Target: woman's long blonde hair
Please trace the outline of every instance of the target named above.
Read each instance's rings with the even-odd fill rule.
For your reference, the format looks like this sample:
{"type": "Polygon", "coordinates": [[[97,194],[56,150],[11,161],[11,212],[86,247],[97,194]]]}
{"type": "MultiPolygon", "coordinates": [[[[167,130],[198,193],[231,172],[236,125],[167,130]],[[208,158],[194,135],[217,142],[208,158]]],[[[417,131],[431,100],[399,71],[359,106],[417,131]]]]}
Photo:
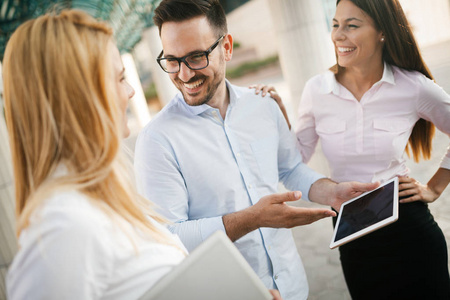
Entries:
{"type": "Polygon", "coordinates": [[[159,242],[167,242],[167,237],[158,231],[146,216],[150,216],[159,221],[164,221],[153,210],[147,201],[136,194],[121,150],[122,118],[114,84],[112,62],[108,45],[112,40],[112,29],[106,24],[98,21],[82,11],[66,10],[58,14],[48,14],[22,24],[12,36],[6,48],[3,68],[5,109],[14,168],[17,226],[17,235],[28,226],[30,216],[42,203],[48,194],[60,188],[76,189],[89,197],[93,203],[101,208],[111,216],[121,216],[141,232],[146,232],[159,242]],[[51,174],[62,164],[68,172],[60,178],[51,174]]]}

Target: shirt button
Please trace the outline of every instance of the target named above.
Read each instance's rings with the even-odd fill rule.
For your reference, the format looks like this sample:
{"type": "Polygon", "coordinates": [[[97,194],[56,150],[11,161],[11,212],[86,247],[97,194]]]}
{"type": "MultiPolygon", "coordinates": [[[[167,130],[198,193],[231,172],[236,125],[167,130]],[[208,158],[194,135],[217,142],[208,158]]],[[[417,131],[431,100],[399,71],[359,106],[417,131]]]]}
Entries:
{"type": "Polygon", "coordinates": [[[252,189],[252,185],[250,183],[248,186],[249,189],[252,189]]]}
{"type": "Polygon", "coordinates": [[[236,156],[239,157],[240,157],[240,153],[237,153],[236,156]]]}
{"type": "Polygon", "coordinates": [[[275,275],[274,278],[276,281],[278,279],[278,275],[275,275]]]}

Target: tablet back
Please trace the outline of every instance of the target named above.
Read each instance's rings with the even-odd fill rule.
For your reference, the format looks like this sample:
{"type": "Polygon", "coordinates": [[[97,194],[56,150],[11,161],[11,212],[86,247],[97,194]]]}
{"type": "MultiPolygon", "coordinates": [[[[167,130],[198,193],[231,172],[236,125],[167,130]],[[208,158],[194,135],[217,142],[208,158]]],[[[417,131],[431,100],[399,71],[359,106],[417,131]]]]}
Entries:
{"type": "Polygon", "coordinates": [[[140,299],[145,300],[156,299],[161,300],[188,299],[208,299],[223,300],[236,299],[257,300],[272,299],[271,295],[256,274],[233,244],[223,232],[218,231],[200,245],[181,263],[159,281],[140,299]]]}

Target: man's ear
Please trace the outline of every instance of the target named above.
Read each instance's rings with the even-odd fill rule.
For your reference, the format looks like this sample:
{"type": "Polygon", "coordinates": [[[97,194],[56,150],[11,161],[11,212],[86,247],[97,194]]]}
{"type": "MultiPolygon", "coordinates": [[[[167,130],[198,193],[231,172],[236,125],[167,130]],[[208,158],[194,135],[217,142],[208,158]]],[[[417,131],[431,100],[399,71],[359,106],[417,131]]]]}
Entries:
{"type": "Polygon", "coordinates": [[[225,61],[230,61],[232,57],[233,47],[233,37],[230,35],[232,34],[226,34],[226,35],[223,40],[223,45],[225,61]]]}

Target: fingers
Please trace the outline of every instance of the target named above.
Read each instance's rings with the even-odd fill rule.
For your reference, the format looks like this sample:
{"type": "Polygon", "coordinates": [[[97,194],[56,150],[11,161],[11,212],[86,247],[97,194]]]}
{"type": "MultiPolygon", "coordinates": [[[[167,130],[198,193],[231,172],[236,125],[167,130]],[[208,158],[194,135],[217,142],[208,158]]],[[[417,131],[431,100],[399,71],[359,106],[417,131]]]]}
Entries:
{"type": "Polygon", "coordinates": [[[296,201],[300,199],[302,195],[303,194],[299,191],[290,191],[292,192],[281,193],[269,195],[264,197],[265,198],[269,198],[272,203],[275,204],[280,204],[286,202],[292,201],[296,201]]]}
{"type": "Polygon", "coordinates": [[[269,92],[271,96],[276,95],[278,95],[274,87],[269,85],[259,84],[253,84],[248,87],[251,89],[255,89],[255,94],[257,94],[258,95],[261,91],[261,94],[264,98],[269,92]]]}
{"type": "Polygon", "coordinates": [[[407,203],[421,200],[422,196],[421,197],[421,192],[419,187],[419,183],[413,179],[414,180],[406,180],[399,184],[399,198],[402,199],[398,201],[401,203],[407,203]]]}
{"type": "Polygon", "coordinates": [[[399,176],[398,178],[399,184],[412,182],[416,180],[415,179],[407,176],[399,176]]]}
{"type": "Polygon", "coordinates": [[[252,84],[251,86],[250,84],[248,88],[251,89],[255,89],[255,94],[259,94],[259,93],[261,90],[260,85],[256,84],[252,84]]]}
{"type": "Polygon", "coordinates": [[[380,182],[378,180],[377,182],[371,183],[363,183],[361,187],[361,190],[364,191],[364,192],[373,190],[379,187],[380,186],[380,182]]]}
{"type": "Polygon", "coordinates": [[[403,184],[400,186],[399,187],[399,196],[403,197],[406,196],[416,193],[418,193],[419,189],[418,185],[414,183],[410,184],[403,184]]]}
{"type": "Polygon", "coordinates": [[[308,208],[291,206],[286,204],[286,202],[300,199],[301,193],[297,191],[295,192],[291,192],[269,195],[261,198],[259,202],[253,206],[259,219],[258,227],[285,228],[290,228],[298,226],[310,224],[321,219],[329,217],[336,216],[336,213],[331,210],[322,208],[308,208]]]}
{"type": "Polygon", "coordinates": [[[314,212],[317,218],[317,220],[328,217],[335,217],[337,216],[336,212],[332,211],[333,210],[318,208],[320,209],[315,209],[316,211],[314,212]]]}
{"type": "Polygon", "coordinates": [[[350,183],[353,189],[353,192],[363,193],[364,192],[370,191],[380,186],[380,182],[377,182],[379,181],[372,183],[367,183],[357,182],[355,181],[350,183]]]}
{"type": "Polygon", "coordinates": [[[269,291],[273,297],[273,300],[282,300],[281,296],[278,290],[269,290],[269,291]]]}
{"type": "Polygon", "coordinates": [[[266,85],[260,84],[253,84],[249,86],[249,89],[255,89],[255,94],[257,94],[257,95],[262,91],[265,86],[266,85]]]}
{"type": "Polygon", "coordinates": [[[310,224],[324,218],[335,217],[336,213],[332,210],[320,208],[309,208],[289,207],[292,209],[292,214],[296,215],[294,216],[291,215],[291,223],[288,227],[292,227],[306,225],[310,224]]]}
{"type": "Polygon", "coordinates": [[[402,176],[401,181],[399,177],[399,191],[406,190],[413,188],[417,188],[420,183],[421,182],[419,182],[413,178],[407,177],[403,177],[402,176]]]}
{"type": "Polygon", "coordinates": [[[413,178],[409,177],[399,177],[399,197],[404,197],[419,193],[420,183],[413,178]]]}
{"type": "Polygon", "coordinates": [[[262,96],[264,96],[268,93],[270,93],[271,97],[273,94],[277,94],[275,88],[272,86],[264,86],[262,90],[262,96]]]}
{"type": "MultiPolygon", "coordinates": [[[[399,203],[408,203],[422,200],[420,196],[416,194],[417,195],[414,195],[410,197],[401,199],[400,201],[399,199],[399,203]]],[[[400,193],[399,196],[400,198],[400,193]]]]}
{"type": "Polygon", "coordinates": [[[282,106],[282,100],[280,96],[275,90],[271,90],[270,92],[269,90],[270,97],[276,101],[279,105],[280,106],[282,106]]]}
{"type": "Polygon", "coordinates": [[[418,181],[413,178],[409,177],[400,177],[399,180],[399,193],[400,203],[408,203],[416,201],[422,201],[428,203],[435,201],[439,196],[427,186],[422,184],[418,181]]]}

